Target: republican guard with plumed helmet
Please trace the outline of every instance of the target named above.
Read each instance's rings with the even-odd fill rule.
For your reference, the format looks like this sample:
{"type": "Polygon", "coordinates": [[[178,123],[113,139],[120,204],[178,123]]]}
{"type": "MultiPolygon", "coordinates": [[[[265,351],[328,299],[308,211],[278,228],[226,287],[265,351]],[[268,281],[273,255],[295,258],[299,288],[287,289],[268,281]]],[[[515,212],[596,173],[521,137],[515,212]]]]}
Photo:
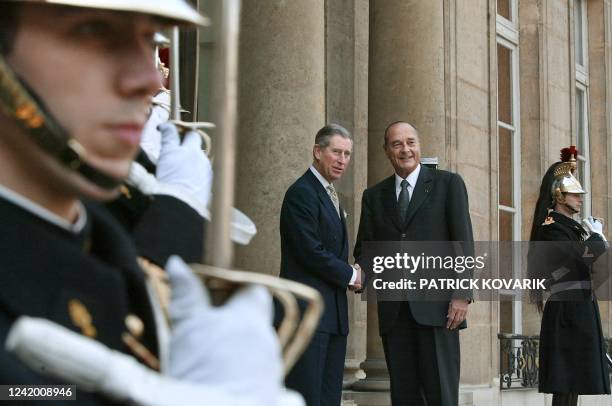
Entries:
{"type": "Polygon", "coordinates": [[[561,161],[553,163],[544,176],[535,210],[530,238],[531,244],[528,256],[528,269],[531,277],[546,279],[547,292],[537,291],[532,292],[538,306],[542,310],[544,295],[548,295],[543,311],[540,336],[539,357],[539,391],[553,394],[553,406],[577,406],[578,395],[610,394],[609,373],[598,305],[594,292],[592,277],[592,265],[608,248],[601,221],[589,216],[581,224],[573,218],[581,212],[585,191],[574,174],[578,152],[573,146],[562,150],[561,161]]]}

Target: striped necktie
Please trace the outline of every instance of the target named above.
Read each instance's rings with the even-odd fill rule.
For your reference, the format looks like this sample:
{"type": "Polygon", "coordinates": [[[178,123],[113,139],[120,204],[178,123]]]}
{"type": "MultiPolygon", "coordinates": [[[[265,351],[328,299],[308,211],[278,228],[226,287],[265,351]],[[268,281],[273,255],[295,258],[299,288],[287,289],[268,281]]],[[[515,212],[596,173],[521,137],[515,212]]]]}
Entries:
{"type": "Polygon", "coordinates": [[[327,186],[327,190],[330,197],[338,215],[339,216],[340,216],[339,205],[339,201],[338,196],[334,187],[331,183],[327,186]]]}

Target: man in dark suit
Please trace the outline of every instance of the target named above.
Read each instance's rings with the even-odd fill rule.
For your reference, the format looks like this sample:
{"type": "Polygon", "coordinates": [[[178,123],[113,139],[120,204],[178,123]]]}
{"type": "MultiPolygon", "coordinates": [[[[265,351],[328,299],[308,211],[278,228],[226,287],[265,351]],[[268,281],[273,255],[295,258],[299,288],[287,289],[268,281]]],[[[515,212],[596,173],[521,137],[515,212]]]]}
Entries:
{"type": "MultiPolygon", "coordinates": [[[[363,192],[361,219],[354,254],[356,264],[365,259],[362,244],[369,241],[464,241],[469,255],[473,248],[473,237],[466,188],[459,175],[445,171],[431,169],[420,164],[420,144],[417,129],[405,122],[394,122],[386,129],[384,146],[386,154],[394,168],[395,174],[363,192]]],[[[392,405],[440,405],[449,406],[458,404],[460,358],[458,329],[466,327],[465,319],[470,299],[464,292],[450,292],[447,300],[425,301],[409,299],[402,301],[378,301],[379,330],[382,340],[391,381],[392,405]]]]}
{"type": "Polygon", "coordinates": [[[338,406],[341,402],[342,380],[348,330],[347,301],[346,291],[349,286],[353,289],[361,287],[361,272],[348,264],[348,239],[343,211],[332,183],[342,176],[349,163],[353,144],[351,134],[339,125],[331,124],[324,127],[317,133],[313,150],[313,164],[286,192],[281,210],[280,227],[282,255],[280,276],[315,287],[321,294],[326,307],[312,342],[286,379],[287,386],[301,393],[309,406],[328,405],[338,406]]]}

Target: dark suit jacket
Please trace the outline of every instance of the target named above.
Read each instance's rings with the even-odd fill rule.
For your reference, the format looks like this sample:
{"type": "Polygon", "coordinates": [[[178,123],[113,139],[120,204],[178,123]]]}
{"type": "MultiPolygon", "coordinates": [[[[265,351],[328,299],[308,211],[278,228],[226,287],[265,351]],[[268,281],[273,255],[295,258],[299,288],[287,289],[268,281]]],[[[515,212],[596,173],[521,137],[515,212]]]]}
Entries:
{"type": "Polygon", "coordinates": [[[306,284],[318,290],[323,297],[325,309],[317,331],[335,334],[348,335],[348,323],[346,290],[352,275],[352,268],[348,263],[348,240],[344,218],[339,217],[327,192],[311,171],[307,170],[286,192],[281,210],[280,227],[282,256],[280,276],[289,279],[306,284]]]}
{"type": "MultiPolygon", "coordinates": [[[[362,209],[358,234],[354,253],[355,261],[359,263],[362,253],[362,242],[368,241],[467,241],[467,250],[464,244],[465,255],[473,255],[473,237],[466,189],[463,181],[459,175],[445,171],[431,169],[422,165],[410,202],[406,221],[402,225],[398,215],[395,185],[395,174],[364,191],[362,201],[362,209]]],[[[448,300],[440,301],[411,301],[410,305],[414,318],[419,324],[433,326],[444,326],[447,320],[448,300]]],[[[384,334],[394,325],[399,309],[399,302],[379,301],[378,306],[380,335],[384,334]]],[[[465,321],[459,328],[466,327],[465,321]]]]}

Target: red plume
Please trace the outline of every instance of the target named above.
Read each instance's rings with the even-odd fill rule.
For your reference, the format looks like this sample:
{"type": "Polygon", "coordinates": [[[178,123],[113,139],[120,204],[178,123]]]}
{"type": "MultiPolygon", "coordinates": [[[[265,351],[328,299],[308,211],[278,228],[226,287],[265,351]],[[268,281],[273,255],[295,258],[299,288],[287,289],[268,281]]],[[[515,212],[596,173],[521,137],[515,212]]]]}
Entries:
{"type": "Polygon", "coordinates": [[[576,160],[578,155],[578,151],[574,145],[571,146],[567,148],[563,148],[561,151],[561,161],[563,162],[567,162],[571,160],[572,158],[576,160]]]}

